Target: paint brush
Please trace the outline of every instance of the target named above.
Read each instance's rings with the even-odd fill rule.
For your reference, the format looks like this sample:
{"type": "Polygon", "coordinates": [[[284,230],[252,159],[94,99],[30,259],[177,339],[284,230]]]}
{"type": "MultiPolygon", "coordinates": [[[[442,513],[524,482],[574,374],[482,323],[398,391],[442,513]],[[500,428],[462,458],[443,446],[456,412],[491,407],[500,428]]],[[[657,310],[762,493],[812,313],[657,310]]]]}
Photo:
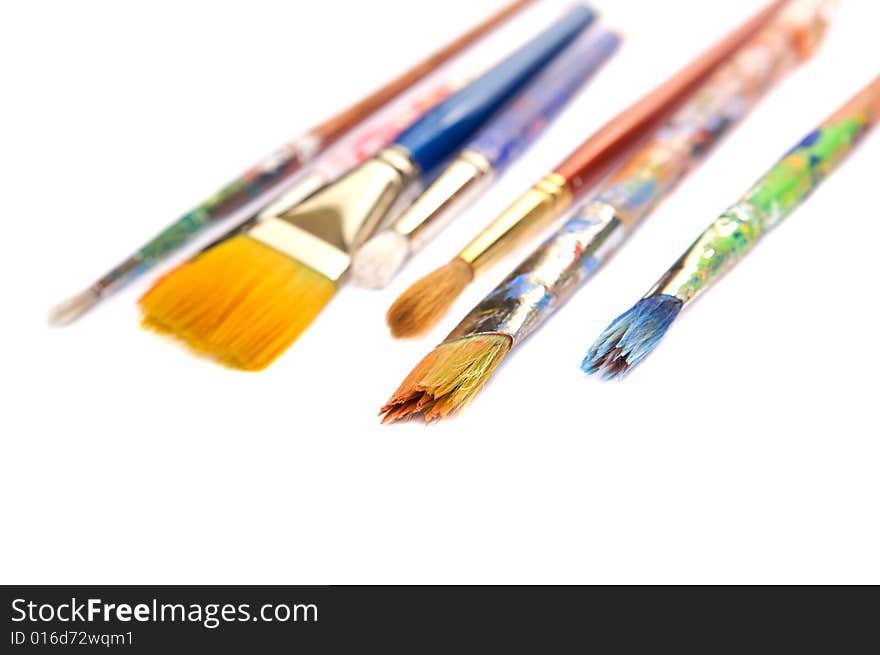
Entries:
{"type": "Polygon", "coordinates": [[[688,175],[783,75],[808,55],[820,39],[830,17],[827,10],[832,0],[794,0],[709,78],[695,93],[599,190],[596,197],[574,212],[573,216],[497,286],[458,325],[447,338],[417,365],[381,410],[384,422],[419,416],[428,421],[442,418],[468,403],[511,349],[544,323],[620,247],[639,222],[688,175]]]}
{"type": "Polygon", "coordinates": [[[485,122],[593,21],[594,11],[588,7],[576,4],[565,15],[493,68],[431,110],[374,157],[319,190],[285,214],[268,219],[209,250],[162,278],[140,301],[145,325],[178,337],[195,349],[233,367],[255,371],[266,367],[292,343],[330,300],[349,268],[352,253],[395,208],[420,188],[420,183],[466,143],[485,122]]]}
{"type": "Polygon", "coordinates": [[[602,30],[597,34],[587,34],[570,46],[517,96],[506,109],[493,118],[393,224],[370,239],[355,254],[352,266],[352,280],[358,287],[384,288],[409,258],[426,244],[450,222],[452,218],[481,193],[537,138],[582,86],[618,48],[621,38],[614,32],[602,30]]]}
{"type": "Polygon", "coordinates": [[[588,374],[600,373],[605,379],[622,378],[655,348],[686,304],[691,302],[737,264],[765,234],[775,227],[800,205],[846,157],[864,135],[880,118],[880,76],[808,134],[701,234],[691,246],[644,296],[629,310],[615,319],[590,348],[580,367],[588,374]]]}
{"type": "Polygon", "coordinates": [[[616,163],[672,111],[678,103],[766,22],[783,5],[782,1],[771,3],[675,74],[607,123],[579,146],[553,171],[543,177],[502,212],[449,262],[412,284],[389,308],[385,318],[394,337],[411,337],[423,334],[439,320],[478,273],[488,269],[497,259],[535,230],[561,215],[611,170],[616,163]]]}
{"type": "Polygon", "coordinates": [[[133,280],[182,247],[211,224],[230,216],[259,197],[268,197],[283,190],[285,185],[302,166],[312,161],[362,121],[421,80],[429,76],[432,72],[529,5],[533,0],[515,0],[392,80],[349,107],[312,128],[261,160],[193,209],[176,220],[135,252],[84,290],[54,307],[49,314],[50,325],[65,325],[72,322],[99,302],[133,280]]]}

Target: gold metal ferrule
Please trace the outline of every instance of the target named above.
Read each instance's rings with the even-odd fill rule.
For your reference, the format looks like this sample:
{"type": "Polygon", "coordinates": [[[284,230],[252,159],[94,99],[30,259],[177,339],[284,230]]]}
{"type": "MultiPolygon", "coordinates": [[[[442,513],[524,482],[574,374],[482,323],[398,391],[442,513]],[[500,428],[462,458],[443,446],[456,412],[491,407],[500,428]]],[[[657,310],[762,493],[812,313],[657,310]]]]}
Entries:
{"type": "Polygon", "coordinates": [[[485,188],[491,181],[493,169],[489,161],[479,152],[466,149],[448,166],[400,216],[393,224],[392,229],[408,239],[411,253],[417,252],[448,224],[460,210],[485,188]]]}
{"type": "Polygon", "coordinates": [[[418,168],[405,150],[392,146],[380,151],[377,155],[356,167],[335,181],[327,184],[285,212],[262,221],[248,231],[248,236],[260,241],[311,268],[334,282],[338,282],[349,268],[351,261],[351,253],[367,239],[381,222],[394,212],[398,204],[404,200],[418,178],[418,168]]]}
{"type": "Polygon", "coordinates": [[[565,179],[557,173],[550,173],[517,199],[459,253],[458,257],[469,263],[475,272],[480,268],[489,264],[508,247],[528,234],[531,230],[564,212],[572,203],[572,195],[565,185],[565,179]]]}

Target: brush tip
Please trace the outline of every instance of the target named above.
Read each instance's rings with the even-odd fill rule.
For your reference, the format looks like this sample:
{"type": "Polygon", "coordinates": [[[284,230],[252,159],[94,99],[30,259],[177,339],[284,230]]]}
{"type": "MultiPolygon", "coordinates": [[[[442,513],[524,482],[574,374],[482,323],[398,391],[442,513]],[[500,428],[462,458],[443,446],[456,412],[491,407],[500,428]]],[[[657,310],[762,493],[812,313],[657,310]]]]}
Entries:
{"type": "Polygon", "coordinates": [[[455,300],[473,279],[473,270],[470,264],[460,258],[456,257],[448,263],[422,278],[409,287],[391,306],[385,316],[393,337],[410,337],[422,334],[435,324],[445,313],[455,300]]]}
{"type": "Polygon", "coordinates": [[[369,240],[355,253],[352,264],[352,280],[355,285],[363,288],[380,289],[386,287],[404,264],[410,253],[410,246],[409,241],[405,236],[394,230],[384,230],[369,240]]]}
{"type": "Polygon", "coordinates": [[[601,373],[604,379],[622,378],[655,348],[678,315],[683,304],[679,298],[665,294],[661,294],[641,299],[629,310],[615,319],[603,332],[590,348],[581,365],[581,369],[588,374],[601,373]]]}
{"type": "Polygon", "coordinates": [[[48,313],[48,322],[50,326],[57,327],[68,325],[73,322],[90,309],[99,301],[100,297],[97,292],[90,288],[73,296],[54,306],[48,313]]]}

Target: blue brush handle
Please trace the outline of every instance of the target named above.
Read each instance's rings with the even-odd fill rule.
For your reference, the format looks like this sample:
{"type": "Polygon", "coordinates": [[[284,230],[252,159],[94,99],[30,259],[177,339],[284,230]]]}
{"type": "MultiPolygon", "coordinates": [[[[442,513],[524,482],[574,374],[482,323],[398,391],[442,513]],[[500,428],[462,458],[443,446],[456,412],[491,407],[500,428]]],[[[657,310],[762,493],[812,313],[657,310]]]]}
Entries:
{"type": "Polygon", "coordinates": [[[593,21],[595,14],[594,10],[584,5],[576,5],[558,21],[496,66],[438,105],[396,138],[394,144],[408,150],[424,177],[457,151],[515,94],[535,75],[593,21]]]}
{"type": "Polygon", "coordinates": [[[620,43],[619,34],[604,30],[596,36],[583,36],[573,43],[523,89],[512,103],[483,128],[467,147],[482,154],[497,172],[501,172],[534,141],[577,91],[592,75],[617,49],[620,43]]]}

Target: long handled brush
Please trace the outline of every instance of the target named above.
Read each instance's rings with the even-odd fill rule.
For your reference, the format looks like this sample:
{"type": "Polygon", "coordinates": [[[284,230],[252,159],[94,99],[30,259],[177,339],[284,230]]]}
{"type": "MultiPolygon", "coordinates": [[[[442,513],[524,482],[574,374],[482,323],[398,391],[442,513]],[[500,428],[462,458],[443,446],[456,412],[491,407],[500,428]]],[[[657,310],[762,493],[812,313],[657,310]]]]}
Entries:
{"type": "Polygon", "coordinates": [[[293,342],[329,301],[350,266],[351,254],[413,189],[427,176],[458,149],[517,92],[594,20],[594,10],[578,4],[550,27],[492,69],[435,107],[374,157],[318,191],[284,214],[262,221],[244,233],[223,242],[164,277],[140,300],[145,325],[178,337],[197,350],[239,369],[258,370],[267,366],[293,342]]]}
{"type": "Polygon", "coordinates": [[[449,262],[411,285],[388,309],[386,320],[394,337],[412,337],[426,332],[443,316],[478,273],[486,269],[534,230],[561,215],[612,169],[614,165],[660,122],[702,81],[773,16],[783,3],[773,2],[657,87],[606,124],[585,141],[551,172],[542,178],[495,219],[449,262]]]}
{"type": "Polygon", "coordinates": [[[231,216],[239,209],[259,198],[279,192],[301,167],[315,159],[365,118],[370,115],[526,7],[533,0],[514,0],[479,24],[459,36],[439,50],[349,107],[312,128],[298,138],[286,144],[247,170],[199,205],[179,218],[135,252],[84,290],[61,303],[50,311],[49,322],[54,325],[69,324],[102,300],[124,286],[190,241],[210,224],[231,216]]]}
{"type": "Polygon", "coordinates": [[[790,214],[843,161],[863,135],[880,119],[880,76],[808,134],[735,203],[708,227],[641,300],[611,323],[591,347],[581,367],[588,374],[600,373],[606,379],[623,377],[656,347],[685,305],[693,300],[738,263],[764,235],[790,214]]]}
{"type": "Polygon", "coordinates": [[[794,67],[815,46],[827,23],[826,0],[795,0],[711,77],[680,110],[601,188],[596,197],[580,209],[473,309],[438,347],[421,361],[380,410],[387,422],[420,415],[427,421],[442,418],[469,402],[512,348],[544,323],[625,241],[630,233],[694,168],[783,74],[794,67]]]}

